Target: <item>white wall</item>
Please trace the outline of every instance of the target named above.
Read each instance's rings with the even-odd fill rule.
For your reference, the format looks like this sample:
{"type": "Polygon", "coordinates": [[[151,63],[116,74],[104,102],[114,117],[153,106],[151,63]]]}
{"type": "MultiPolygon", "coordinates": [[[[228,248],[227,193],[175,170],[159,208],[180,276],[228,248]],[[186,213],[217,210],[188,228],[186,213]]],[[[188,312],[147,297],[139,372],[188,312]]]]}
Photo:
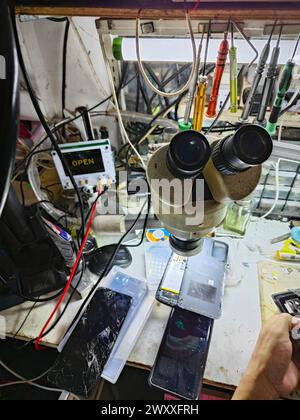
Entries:
{"type": "MultiPolygon", "coordinates": [[[[36,95],[40,99],[44,111],[49,121],[56,117],[61,117],[62,113],[61,96],[62,74],[62,53],[65,22],[55,23],[44,18],[26,22],[19,22],[20,40],[25,61],[36,95]]],[[[95,18],[85,17],[70,18],[70,27],[68,44],[67,69],[66,108],[72,112],[79,106],[93,106],[111,94],[97,32],[95,25],[95,18]]],[[[34,111],[27,93],[22,88],[21,99],[21,117],[35,117],[34,111]]],[[[94,120],[97,126],[103,123],[111,129],[111,137],[115,144],[116,128],[115,120],[105,118],[105,120],[94,120]]],[[[110,102],[106,102],[99,110],[107,109],[110,102]]]]}

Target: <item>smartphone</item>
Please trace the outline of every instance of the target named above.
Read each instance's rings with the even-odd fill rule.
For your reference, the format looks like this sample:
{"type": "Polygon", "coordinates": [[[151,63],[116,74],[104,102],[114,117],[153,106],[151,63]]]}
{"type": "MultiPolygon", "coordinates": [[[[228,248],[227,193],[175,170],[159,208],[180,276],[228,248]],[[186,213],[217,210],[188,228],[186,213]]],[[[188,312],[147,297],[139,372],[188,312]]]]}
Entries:
{"type": "Polygon", "coordinates": [[[187,257],[180,256],[174,253],[172,253],[167,266],[163,277],[160,285],[157,291],[156,295],[156,299],[162,303],[173,307],[178,305],[179,298],[188,259],[187,257]]]}
{"type": "Polygon", "coordinates": [[[149,378],[150,385],[157,387],[167,392],[179,397],[190,400],[197,400],[200,395],[209,348],[214,320],[176,307],[172,311],[166,329],[157,357],[149,378]]]}
{"type": "Polygon", "coordinates": [[[101,378],[101,374],[113,348],[124,321],[130,308],[132,298],[126,295],[104,288],[99,288],[95,294],[63,350],[58,357],[54,365],[48,373],[48,380],[57,387],[81,396],[88,397],[101,378]]]}
{"type": "Polygon", "coordinates": [[[173,254],[170,259],[156,294],[156,299],[162,303],[172,307],[179,307],[188,311],[214,319],[219,319],[222,314],[222,308],[226,276],[226,268],[228,256],[228,245],[222,242],[209,238],[205,238],[202,243],[202,248],[200,254],[188,258],[173,254]]]}

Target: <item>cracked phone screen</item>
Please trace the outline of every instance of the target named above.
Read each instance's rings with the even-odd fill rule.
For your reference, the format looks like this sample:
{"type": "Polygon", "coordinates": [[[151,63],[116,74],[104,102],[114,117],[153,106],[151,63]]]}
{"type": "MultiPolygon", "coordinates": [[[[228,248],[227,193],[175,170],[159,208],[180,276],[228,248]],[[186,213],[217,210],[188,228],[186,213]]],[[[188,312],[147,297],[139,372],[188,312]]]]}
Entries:
{"type": "Polygon", "coordinates": [[[108,289],[100,288],[95,294],[80,320],[73,333],[66,345],[48,374],[48,380],[59,388],[81,396],[88,397],[101,378],[102,371],[109,357],[128,312],[131,304],[132,298],[126,295],[108,289]]]}

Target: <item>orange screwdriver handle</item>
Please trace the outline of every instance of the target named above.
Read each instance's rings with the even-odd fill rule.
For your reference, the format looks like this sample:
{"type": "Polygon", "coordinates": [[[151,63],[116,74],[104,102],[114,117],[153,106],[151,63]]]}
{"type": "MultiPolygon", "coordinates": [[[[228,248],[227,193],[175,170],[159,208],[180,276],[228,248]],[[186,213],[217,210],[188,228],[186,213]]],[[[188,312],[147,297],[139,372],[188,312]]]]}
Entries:
{"type": "Polygon", "coordinates": [[[214,75],[214,80],[211,94],[206,115],[209,118],[214,118],[216,115],[217,104],[220,87],[221,82],[223,75],[226,63],[229,50],[229,44],[227,39],[224,39],[221,43],[219,49],[217,61],[215,70],[214,75]]]}

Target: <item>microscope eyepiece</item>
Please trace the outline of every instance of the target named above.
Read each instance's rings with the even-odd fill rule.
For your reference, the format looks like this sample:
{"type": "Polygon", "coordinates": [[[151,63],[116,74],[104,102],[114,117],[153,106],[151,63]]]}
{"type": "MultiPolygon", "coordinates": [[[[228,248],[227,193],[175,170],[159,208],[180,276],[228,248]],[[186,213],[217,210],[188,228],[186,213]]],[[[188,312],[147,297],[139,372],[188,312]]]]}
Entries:
{"type": "Polygon", "coordinates": [[[172,140],[169,147],[167,155],[167,164],[168,168],[173,175],[178,178],[191,178],[200,174],[207,163],[211,155],[211,149],[207,139],[204,135],[196,131],[188,130],[177,134],[172,140]]]}
{"type": "Polygon", "coordinates": [[[244,125],[233,135],[222,140],[215,145],[212,155],[212,159],[216,168],[224,175],[232,175],[246,170],[254,166],[262,164],[271,156],[273,149],[273,142],[271,137],[267,131],[263,127],[256,125],[244,125]]]}

